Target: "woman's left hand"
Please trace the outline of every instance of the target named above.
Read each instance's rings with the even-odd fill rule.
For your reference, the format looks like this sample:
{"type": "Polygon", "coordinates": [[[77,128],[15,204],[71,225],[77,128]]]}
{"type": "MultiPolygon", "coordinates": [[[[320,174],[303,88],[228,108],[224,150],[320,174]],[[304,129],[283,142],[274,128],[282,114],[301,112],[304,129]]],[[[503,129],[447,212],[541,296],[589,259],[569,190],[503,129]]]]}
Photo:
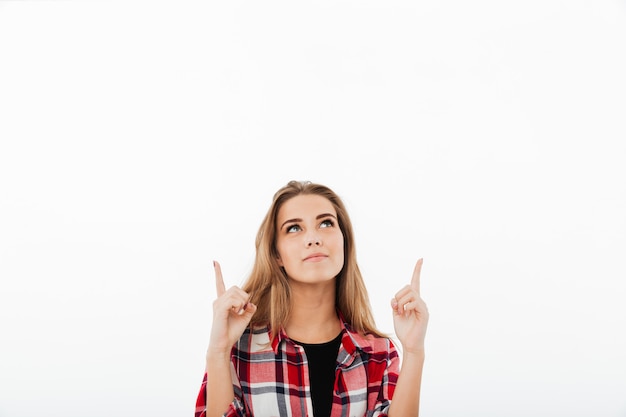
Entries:
{"type": "Polygon", "coordinates": [[[415,266],[412,278],[411,283],[400,290],[391,301],[391,306],[393,310],[393,317],[395,332],[402,345],[403,349],[406,353],[412,352],[419,353],[424,351],[424,342],[429,316],[427,306],[420,296],[420,276],[423,259],[419,259],[415,266]]]}

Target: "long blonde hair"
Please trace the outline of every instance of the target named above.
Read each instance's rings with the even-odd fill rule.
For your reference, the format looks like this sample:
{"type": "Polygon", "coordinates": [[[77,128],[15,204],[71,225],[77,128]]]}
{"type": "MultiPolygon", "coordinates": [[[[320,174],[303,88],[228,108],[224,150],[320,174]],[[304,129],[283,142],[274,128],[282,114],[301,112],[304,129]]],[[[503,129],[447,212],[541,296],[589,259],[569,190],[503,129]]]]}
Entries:
{"type": "Polygon", "coordinates": [[[250,323],[250,327],[270,326],[272,339],[287,322],[291,308],[291,293],[286,272],[278,265],[278,253],[276,248],[277,220],[278,211],[287,200],[302,194],[319,195],[329,200],[336,210],[339,226],[344,238],[344,264],[336,279],[336,307],[353,330],[360,333],[384,337],[376,328],[366,288],[356,260],[356,254],[352,224],[342,201],[336,193],[326,186],[305,181],[290,181],[287,185],[278,190],[275,194],[271,205],[258,231],[256,238],[256,256],[252,271],[243,286],[243,290],[251,294],[251,301],[258,307],[250,323]]]}

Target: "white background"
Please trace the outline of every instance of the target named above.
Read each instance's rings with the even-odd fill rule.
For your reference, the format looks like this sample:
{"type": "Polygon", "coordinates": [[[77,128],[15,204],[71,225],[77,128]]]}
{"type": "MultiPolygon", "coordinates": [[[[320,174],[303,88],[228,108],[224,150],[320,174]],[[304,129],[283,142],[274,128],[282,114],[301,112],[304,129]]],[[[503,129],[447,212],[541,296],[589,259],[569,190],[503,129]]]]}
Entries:
{"type": "Polygon", "coordinates": [[[393,333],[387,300],[410,279],[415,260],[423,256],[422,293],[431,311],[422,397],[422,416],[539,417],[625,417],[626,409],[626,2],[593,0],[471,1],[318,1],[314,2],[104,1],[0,1],[0,417],[192,416],[203,372],[214,294],[212,260],[220,260],[228,284],[240,284],[252,266],[255,233],[274,193],[291,178],[326,183],[343,197],[354,222],[360,263],[380,329],[393,333]]]}

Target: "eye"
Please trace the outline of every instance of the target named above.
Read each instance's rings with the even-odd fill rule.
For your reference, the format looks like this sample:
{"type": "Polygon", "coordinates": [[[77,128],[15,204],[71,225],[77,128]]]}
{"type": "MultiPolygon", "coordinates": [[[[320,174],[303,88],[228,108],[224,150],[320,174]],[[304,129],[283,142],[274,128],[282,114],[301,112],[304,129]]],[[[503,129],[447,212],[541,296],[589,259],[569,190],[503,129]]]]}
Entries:
{"type": "Polygon", "coordinates": [[[286,231],[288,233],[292,233],[296,232],[301,231],[300,225],[294,224],[293,225],[287,226],[286,231]]]}
{"type": "Polygon", "coordinates": [[[322,221],[320,225],[320,229],[321,228],[333,227],[335,225],[333,220],[329,219],[325,219],[327,220],[322,221]]]}

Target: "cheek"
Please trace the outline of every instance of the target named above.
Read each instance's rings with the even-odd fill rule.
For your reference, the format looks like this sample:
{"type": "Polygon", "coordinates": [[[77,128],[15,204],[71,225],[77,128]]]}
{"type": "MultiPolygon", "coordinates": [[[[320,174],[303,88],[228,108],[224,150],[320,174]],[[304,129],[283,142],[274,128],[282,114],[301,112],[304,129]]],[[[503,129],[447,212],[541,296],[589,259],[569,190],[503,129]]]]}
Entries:
{"type": "Polygon", "coordinates": [[[284,264],[282,259],[283,257],[282,252],[283,254],[283,251],[282,246],[280,241],[278,241],[275,243],[276,253],[276,259],[279,266],[284,267],[284,264]]]}
{"type": "Polygon", "coordinates": [[[290,247],[289,242],[285,242],[284,240],[279,240],[276,245],[277,259],[279,266],[285,267],[285,264],[288,264],[291,258],[290,255],[290,247]]]}
{"type": "Polygon", "coordinates": [[[333,244],[335,251],[336,251],[342,254],[342,256],[345,256],[344,249],[344,241],[342,233],[333,240],[333,244]]]}

